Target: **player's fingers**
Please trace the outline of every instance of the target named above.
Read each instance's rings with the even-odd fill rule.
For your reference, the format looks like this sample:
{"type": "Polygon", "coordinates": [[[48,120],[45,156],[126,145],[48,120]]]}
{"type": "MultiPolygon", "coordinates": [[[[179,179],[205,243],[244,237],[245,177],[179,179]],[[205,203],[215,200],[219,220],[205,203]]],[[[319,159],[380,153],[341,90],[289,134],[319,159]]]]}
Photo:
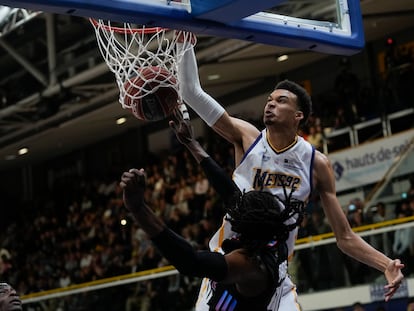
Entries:
{"type": "Polygon", "coordinates": [[[401,284],[402,280],[402,276],[400,277],[398,277],[393,281],[389,284],[387,284],[384,288],[386,291],[385,296],[385,300],[388,301],[394,294],[399,288],[401,284]]]}
{"type": "Polygon", "coordinates": [[[139,169],[133,168],[129,170],[129,173],[131,173],[133,177],[134,174],[138,175],[142,175],[144,174],[144,170],[142,168],[138,170],[139,169]]]}
{"type": "Polygon", "coordinates": [[[394,264],[396,268],[401,270],[402,269],[406,266],[402,263],[401,262],[399,259],[396,259],[394,263],[394,264]]]}
{"type": "Polygon", "coordinates": [[[124,172],[121,177],[121,180],[120,185],[122,188],[126,188],[130,183],[133,176],[133,174],[128,172],[124,172]]]}
{"type": "Polygon", "coordinates": [[[169,126],[176,134],[177,130],[177,124],[173,121],[169,121],[169,126]]]}
{"type": "Polygon", "coordinates": [[[174,114],[175,118],[179,123],[183,120],[183,116],[181,111],[178,107],[174,109],[174,114]]]}
{"type": "Polygon", "coordinates": [[[398,288],[399,287],[391,287],[393,288],[389,288],[387,292],[385,294],[385,301],[389,301],[392,297],[398,288]]]}

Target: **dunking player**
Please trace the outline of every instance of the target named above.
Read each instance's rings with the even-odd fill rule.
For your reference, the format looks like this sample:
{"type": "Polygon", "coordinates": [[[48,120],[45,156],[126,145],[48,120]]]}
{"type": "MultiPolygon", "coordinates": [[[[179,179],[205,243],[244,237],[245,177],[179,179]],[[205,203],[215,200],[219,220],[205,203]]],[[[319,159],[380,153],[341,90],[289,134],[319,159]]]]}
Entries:
{"type": "Polygon", "coordinates": [[[276,198],[268,192],[258,191],[253,190],[242,194],[223,169],[216,164],[193,138],[188,120],[179,123],[170,123],[178,138],[190,151],[206,172],[210,182],[222,196],[226,203],[227,219],[232,225],[237,235],[223,242],[224,255],[217,252],[207,251],[195,251],[189,243],[166,227],[164,223],[160,220],[144,202],[145,179],[144,170],[133,169],[123,173],[120,184],[124,191],[124,204],[132,213],[138,223],[170,262],[182,273],[202,277],[208,277],[212,285],[207,304],[207,310],[262,311],[268,311],[267,307],[274,293],[286,277],[285,271],[279,271],[279,265],[287,260],[287,249],[286,240],[289,235],[289,231],[296,227],[296,222],[288,225],[284,222],[293,215],[297,215],[300,222],[303,206],[303,202],[297,202],[288,195],[282,199],[276,198]]]}
{"type": "Polygon", "coordinates": [[[9,285],[10,284],[4,283],[0,283],[0,311],[21,311],[22,309],[22,303],[14,288],[9,285]]]}
{"type": "MultiPolygon", "coordinates": [[[[346,254],[384,273],[388,283],[385,287],[385,300],[389,300],[401,284],[403,277],[401,270],[404,266],[398,259],[392,260],[372,247],[352,231],[336,197],[334,174],[330,163],[326,156],[316,150],[301,137],[297,135],[299,126],[305,123],[311,111],[311,100],[306,91],[294,82],[288,81],[281,81],[269,95],[265,104],[263,120],[266,128],[260,131],[250,123],[230,116],[221,105],[202,89],[199,81],[197,64],[193,48],[189,49],[178,64],[178,73],[181,94],[185,102],[210,126],[219,134],[234,145],[236,169],[232,178],[241,191],[248,191],[254,189],[266,190],[279,197],[283,192],[283,187],[294,189],[293,198],[306,203],[312,191],[317,191],[326,215],[334,232],[338,247],[346,254]]],[[[298,310],[295,286],[287,276],[283,283],[282,296],[278,306],[278,297],[274,297],[269,310],[298,310]]],[[[222,226],[209,242],[211,250],[221,251],[222,241],[232,235],[231,224],[224,219],[222,226]]],[[[207,310],[206,303],[211,284],[205,279],[201,286],[196,311],[207,310]]],[[[297,230],[290,232],[288,243],[289,257],[293,255],[294,246],[297,230]]]]}

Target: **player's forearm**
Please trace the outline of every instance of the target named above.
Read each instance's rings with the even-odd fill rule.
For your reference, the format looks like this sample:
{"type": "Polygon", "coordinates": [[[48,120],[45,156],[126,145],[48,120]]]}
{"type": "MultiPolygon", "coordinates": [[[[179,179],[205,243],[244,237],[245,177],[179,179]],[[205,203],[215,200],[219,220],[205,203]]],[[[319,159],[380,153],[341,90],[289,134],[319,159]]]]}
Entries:
{"type": "Polygon", "coordinates": [[[207,153],[200,145],[198,141],[192,139],[190,143],[184,144],[191,153],[196,160],[201,166],[210,183],[217,192],[226,200],[232,197],[235,192],[238,191],[238,188],[227,174],[227,172],[216,163],[207,153]]]}
{"type": "Polygon", "coordinates": [[[201,161],[209,156],[206,151],[202,148],[198,141],[194,140],[192,140],[192,141],[184,145],[186,146],[186,147],[190,152],[198,163],[202,162],[201,161]]]}
{"type": "Polygon", "coordinates": [[[180,93],[185,102],[210,126],[213,126],[226,110],[214,99],[202,89],[200,84],[197,63],[193,47],[185,52],[178,65],[178,78],[180,82],[180,93]]]}
{"type": "Polygon", "coordinates": [[[153,243],[154,243],[168,261],[173,265],[183,274],[200,277],[207,277],[216,281],[222,281],[227,275],[228,270],[226,261],[224,255],[215,252],[203,251],[195,251],[193,247],[182,237],[165,227],[158,235],[152,238],[153,243]]]}
{"type": "Polygon", "coordinates": [[[344,253],[353,258],[365,264],[382,272],[384,272],[391,261],[391,259],[385,255],[374,248],[366,242],[359,236],[353,232],[351,238],[338,240],[338,246],[344,253]]]}
{"type": "Polygon", "coordinates": [[[165,226],[163,222],[152,210],[147,204],[143,204],[143,205],[137,208],[131,208],[129,209],[132,213],[137,223],[147,234],[151,238],[156,236],[164,230],[165,226]]]}
{"type": "Polygon", "coordinates": [[[206,158],[200,163],[202,168],[210,183],[218,194],[226,201],[232,198],[235,193],[240,191],[237,187],[225,170],[218,165],[211,157],[206,158]]]}

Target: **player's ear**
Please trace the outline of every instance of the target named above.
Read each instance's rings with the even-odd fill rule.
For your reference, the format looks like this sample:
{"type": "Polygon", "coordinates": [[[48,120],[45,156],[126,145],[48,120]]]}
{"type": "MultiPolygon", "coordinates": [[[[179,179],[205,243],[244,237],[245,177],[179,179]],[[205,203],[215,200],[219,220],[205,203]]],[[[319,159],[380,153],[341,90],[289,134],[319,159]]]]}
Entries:
{"type": "Polygon", "coordinates": [[[302,111],[296,111],[295,116],[297,119],[298,117],[300,121],[301,120],[304,118],[304,115],[302,111]]]}

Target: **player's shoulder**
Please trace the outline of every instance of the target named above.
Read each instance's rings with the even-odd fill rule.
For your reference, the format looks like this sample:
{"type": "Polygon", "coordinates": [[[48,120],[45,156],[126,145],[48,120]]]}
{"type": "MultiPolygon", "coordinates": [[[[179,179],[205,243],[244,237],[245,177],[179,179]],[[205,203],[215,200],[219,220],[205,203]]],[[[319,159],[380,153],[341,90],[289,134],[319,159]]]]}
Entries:
{"type": "Polygon", "coordinates": [[[314,168],[317,170],[326,169],[330,167],[331,165],[329,158],[323,153],[318,150],[315,150],[314,163],[314,168]]]}
{"type": "Polygon", "coordinates": [[[320,193],[326,191],[334,191],[335,178],[334,175],[331,163],[329,159],[326,155],[321,152],[316,150],[313,165],[313,176],[314,188],[317,189],[320,193]]]}

